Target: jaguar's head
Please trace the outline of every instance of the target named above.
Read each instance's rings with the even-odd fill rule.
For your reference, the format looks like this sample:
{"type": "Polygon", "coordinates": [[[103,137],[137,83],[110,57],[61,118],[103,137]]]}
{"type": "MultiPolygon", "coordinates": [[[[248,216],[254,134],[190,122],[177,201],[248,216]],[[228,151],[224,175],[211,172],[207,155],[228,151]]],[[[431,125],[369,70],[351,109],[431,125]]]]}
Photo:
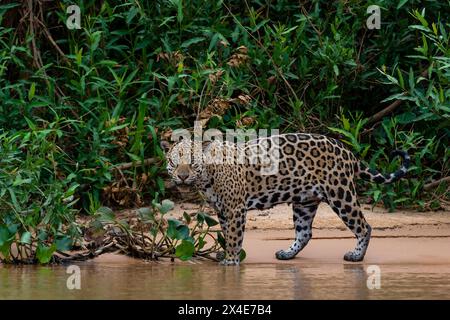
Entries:
{"type": "Polygon", "coordinates": [[[193,142],[188,139],[183,139],[171,145],[165,141],[161,141],[161,148],[165,151],[167,162],[167,170],[172,179],[175,184],[180,186],[185,185],[192,185],[196,183],[201,176],[202,168],[202,162],[198,157],[194,157],[194,150],[195,150],[193,142]]]}

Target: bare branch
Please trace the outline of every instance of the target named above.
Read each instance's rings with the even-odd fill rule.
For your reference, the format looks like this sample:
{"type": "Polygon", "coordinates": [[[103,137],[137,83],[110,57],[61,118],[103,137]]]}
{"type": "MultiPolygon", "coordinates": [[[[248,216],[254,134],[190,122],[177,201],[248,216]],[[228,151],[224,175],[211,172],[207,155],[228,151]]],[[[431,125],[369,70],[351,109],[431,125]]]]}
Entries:
{"type": "MultiPolygon", "coordinates": [[[[386,115],[391,113],[396,109],[402,104],[403,100],[396,100],[388,106],[371,117],[369,118],[368,123],[372,123],[376,122],[380,120],[386,115]]],[[[430,68],[426,68],[421,74],[422,77],[426,77],[428,74],[428,69],[430,68]]]]}
{"type": "Polygon", "coordinates": [[[124,170],[128,169],[132,167],[137,167],[139,166],[152,164],[157,162],[160,159],[154,158],[148,158],[143,161],[137,161],[133,162],[125,163],[111,167],[111,170],[124,170]]]}
{"type": "Polygon", "coordinates": [[[425,190],[429,190],[439,186],[441,183],[446,182],[450,183],[450,176],[448,176],[424,185],[423,189],[425,190]]]}

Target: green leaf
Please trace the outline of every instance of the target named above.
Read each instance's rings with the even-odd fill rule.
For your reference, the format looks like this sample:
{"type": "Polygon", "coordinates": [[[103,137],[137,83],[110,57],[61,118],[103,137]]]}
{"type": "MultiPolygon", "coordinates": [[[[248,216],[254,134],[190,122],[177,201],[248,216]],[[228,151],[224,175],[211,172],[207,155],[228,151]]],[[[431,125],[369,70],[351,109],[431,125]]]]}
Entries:
{"type": "Polygon", "coordinates": [[[28,93],[28,100],[31,101],[35,95],[36,85],[36,83],[34,82],[32,82],[30,89],[28,93]]]}
{"type": "Polygon", "coordinates": [[[369,143],[368,146],[367,144],[361,152],[360,151],[360,156],[361,158],[365,158],[371,146],[369,143]]]}
{"type": "Polygon", "coordinates": [[[94,52],[98,47],[101,39],[102,33],[102,31],[96,31],[92,33],[89,38],[90,42],[90,48],[91,52],[94,52]]]}
{"type": "Polygon", "coordinates": [[[183,217],[188,225],[189,224],[191,223],[191,217],[187,212],[183,212],[183,217]]]}
{"type": "Polygon", "coordinates": [[[416,17],[421,23],[424,27],[428,28],[428,23],[423,16],[418,10],[415,10],[414,12],[416,17]]]}
{"type": "Polygon", "coordinates": [[[379,190],[375,190],[373,194],[374,202],[377,203],[378,203],[381,197],[381,191],[379,190]]]}
{"type": "Polygon", "coordinates": [[[338,77],[339,75],[339,69],[337,65],[333,65],[333,70],[336,76],[338,77]]]}
{"type": "Polygon", "coordinates": [[[391,146],[394,146],[394,140],[393,133],[392,135],[390,124],[389,126],[387,122],[382,122],[382,127],[383,127],[386,134],[386,136],[387,136],[391,146]]]}
{"type": "Polygon", "coordinates": [[[181,23],[183,19],[184,15],[183,17],[183,2],[182,0],[178,0],[177,15],[177,19],[179,23],[181,23]]]}
{"type": "Polygon", "coordinates": [[[132,7],[129,11],[127,15],[126,22],[129,25],[133,19],[139,11],[140,10],[136,7],[132,7]]]}
{"type": "MultiPolygon", "coordinates": [[[[81,48],[77,51],[75,59],[78,66],[80,66],[82,62],[82,60],[83,48],[81,48]]],[[[116,64],[115,62],[114,64],[116,64]]]]}
{"type": "Polygon", "coordinates": [[[438,32],[436,24],[433,22],[432,25],[433,33],[436,35],[438,35],[438,32]]]}
{"type": "Polygon", "coordinates": [[[48,233],[44,230],[40,230],[38,234],[38,239],[42,241],[45,241],[48,237],[48,233]]]}
{"type": "Polygon", "coordinates": [[[39,244],[36,251],[36,256],[40,263],[45,264],[49,262],[50,261],[53,254],[56,250],[56,245],[54,242],[51,246],[47,246],[43,244],[39,244]]]}
{"type": "Polygon", "coordinates": [[[76,189],[80,186],[78,183],[73,183],[75,184],[72,184],[69,188],[64,194],[64,198],[66,198],[71,196],[75,193],[76,189]]]}
{"type": "Polygon", "coordinates": [[[17,211],[21,211],[20,206],[18,200],[17,202],[16,194],[13,188],[8,188],[8,192],[9,192],[11,197],[11,201],[13,205],[15,210],[17,211]]]}
{"type": "Polygon", "coordinates": [[[193,243],[189,241],[183,240],[181,244],[176,247],[175,255],[180,259],[184,261],[191,259],[195,251],[195,247],[193,243]]]}
{"type": "Polygon", "coordinates": [[[342,121],[344,130],[349,131],[350,129],[350,124],[349,119],[347,119],[343,114],[342,117],[342,121]]]}
{"type": "Polygon", "coordinates": [[[422,44],[423,42],[422,52],[424,55],[428,53],[428,44],[426,38],[424,34],[422,34],[422,44]]]}
{"type": "Polygon", "coordinates": [[[408,82],[410,91],[414,91],[415,87],[415,85],[413,69],[410,67],[409,73],[408,76],[408,82]]]}
{"type": "Polygon", "coordinates": [[[0,5],[0,9],[6,11],[8,9],[13,8],[21,5],[19,4],[21,3],[10,3],[6,4],[0,5]]]}
{"type": "Polygon", "coordinates": [[[150,208],[146,207],[142,208],[139,208],[137,211],[142,220],[153,221],[155,220],[154,213],[150,208]]]}
{"type": "Polygon", "coordinates": [[[401,8],[402,7],[404,7],[402,6],[408,2],[408,0],[402,0],[398,3],[397,8],[397,10],[401,8]]]}
{"type": "Polygon", "coordinates": [[[414,122],[416,122],[424,120],[428,121],[431,120],[436,120],[439,118],[436,115],[430,112],[429,113],[425,113],[419,116],[415,119],[414,118],[414,122]]]}
{"type": "Polygon", "coordinates": [[[339,128],[327,127],[331,130],[335,132],[339,133],[349,139],[350,140],[346,140],[342,139],[341,141],[346,143],[351,146],[359,152],[360,146],[358,141],[354,135],[352,133],[339,128]]]}
{"type": "Polygon", "coordinates": [[[2,253],[4,259],[8,261],[10,257],[10,253],[11,245],[12,242],[5,242],[4,244],[0,245],[0,253],[2,253]]]}
{"type": "Polygon", "coordinates": [[[394,203],[400,203],[409,201],[411,199],[408,197],[401,197],[399,198],[395,200],[394,199],[394,203]]]}
{"type": "Polygon", "coordinates": [[[400,69],[401,68],[397,68],[397,72],[399,80],[399,84],[402,89],[405,89],[404,80],[403,75],[400,69]]]}
{"type": "Polygon", "coordinates": [[[166,199],[161,202],[161,207],[159,209],[161,213],[163,215],[167,213],[173,209],[175,205],[171,200],[166,199]]]}
{"type": "Polygon", "coordinates": [[[415,113],[411,112],[406,112],[402,114],[396,116],[397,122],[400,124],[407,124],[413,122],[416,118],[417,117],[415,113]]]}
{"type": "Polygon", "coordinates": [[[55,243],[56,245],[56,249],[60,251],[67,251],[71,249],[72,245],[72,239],[68,236],[64,236],[57,239],[56,239],[55,243]]]}
{"type": "Polygon", "coordinates": [[[17,231],[20,225],[19,223],[14,223],[16,224],[9,224],[8,226],[8,230],[9,232],[13,237],[14,238],[17,231]]]}
{"type": "Polygon", "coordinates": [[[195,37],[190,39],[189,39],[183,42],[181,45],[182,48],[188,48],[190,45],[198,43],[203,41],[206,39],[203,37],[195,37]]]}
{"type": "Polygon", "coordinates": [[[130,157],[131,161],[136,162],[142,161],[140,160],[142,159],[138,156],[132,153],[126,152],[126,154],[130,157]]]}
{"type": "Polygon", "coordinates": [[[218,242],[221,247],[221,248],[225,250],[226,246],[226,242],[224,237],[222,233],[223,232],[218,232],[217,239],[218,242]]]}
{"type": "Polygon", "coordinates": [[[193,243],[194,245],[195,243],[195,239],[193,237],[189,236],[188,236],[184,239],[183,240],[193,243]]]}
{"type": "Polygon", "coordinates": [[[246,253],[244,249],[241,249],[239,256],[240,256],[240,262],[244,261],[246,257],[246,253]]]}
{"type": "Polygon", "coordinates": [[[399,84],[398,80],[394,77],[388,74],[385,74],[385,76],[389,79],[392,84],[397,84],[397,85],[399,84]]]}
{"type": "Polygon", "coordinates": [[[14,234],[11,234],[8,228],[4,225],[0,225],[0,246],[4,245],[6,243],[10,242],[13,238],[14,234]]]}
{"type": "Polygon", "coordinates": [[[100,221],[105,223],[112,222],[114,221],[115,217],[114,213],[111,208],[105,207],[101,207],[97,210],[96,214],[98,214],[100,215],[98,219],[100,221]]]}
{"type": "Polygon", "coordinates": [[[30,244],[31,242],[31,233],[27,231],[25,232],[21,235],[20,243],[21,242],[23,244],[30,244]]]}
{"type": "Polygon", "coordinates": [[[168,219],[168,223],[167,236],[171,238],[171,239],[186,240],[189,236],[189,228],[180,221],[175,219],[168,219]]]}
{"type": "Polygon", "coordinates": [[[297,75],[289,71],[288,71],[283,74],[287,77],[286,78],[297,80],[300,79],[297,75]]]}
{"type": "Polygon", "coordinates": [[[210,44],[208,50],[209,53],[216,45],[220,37],[220,35],[221,34],[217,33],[211,38],[210,44]]]}
{"type": "Polygon", "coordinates": [[[202,224],[205,222],[204,214],[201,212],[197,213],[197,214],[196,218],[199,223],[202,224]]]}
{"type": "Polygon", "coordinates": [[[177,227],[177,238],[175,239],[183,240],[187,240],[189,236],[190,231],[188,227],[184,225],[180,225],[182,226],[177,227]]]}
{"type": "Polygon", "coordinates": [[[437,108],[441,110],[446,112],[446,113],[450,114],[450,107],[449,107],[442,105],[438,105],[437,108]]]}
{"type": "Polygon", "coordinates": [[[208,214],[203,212],[199,212],[197,215],[197,220],[201,223],[205,222],[207,225],[207,226],[211,227],[216,225],[219,223],[209,215],[208,214]]]}
{"type": "Polygon", "coordinates": [[[204,249],[202,248],[205,246],[206,242],[203,238],[199,238],[198,245],[198,250],[204,249]]]}

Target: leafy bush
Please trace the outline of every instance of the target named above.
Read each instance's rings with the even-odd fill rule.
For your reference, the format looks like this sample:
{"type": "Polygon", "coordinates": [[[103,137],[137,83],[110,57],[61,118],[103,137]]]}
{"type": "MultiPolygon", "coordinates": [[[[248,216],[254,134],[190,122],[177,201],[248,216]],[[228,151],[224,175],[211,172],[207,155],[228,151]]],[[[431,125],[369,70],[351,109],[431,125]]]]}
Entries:
{"type": "Polygon", "coordinates": [[[79,185],[73,182],[74,176],[62,177],[56,166],[60,151],[54,141],[57,136],[63,134],[58,128],[50,128],[42,130],[34,130],[12,134],[2,133],[0,137],[0,249],[2,260],[12,262],[37,262],[46,263],[50,261],[53,253],[57,250],[68,250],[71,246],[73,241],[80,238],[80,230],[74,222],[76,212],[74,195],[79,185]]]}
{"type": "Polygon", "coordinates": [[[150,207],[143,207],[137,210],[137,214],[134,219],[117,217],[111,209],[102,206],[96,211],[90,224],[90,232],[98,235],[96,241],[102,243],[104,248],[115,244],[113,249],[118,249],[126,254],[140,258],[156,260],[165,257],[178,258],[184,261],[196,257],[203,257],[213,259],[210,254],[218,251],[221,247],[219,239],[224,239],[219,231],[212,231],[211,227],[218,225],[217,221],[205,213],[199,212],[193,217],[185,212],[181,218],[168,217],[168,213],[173,209],[174,203],[167,199],[159,203],[155,199],[150,207]]]}

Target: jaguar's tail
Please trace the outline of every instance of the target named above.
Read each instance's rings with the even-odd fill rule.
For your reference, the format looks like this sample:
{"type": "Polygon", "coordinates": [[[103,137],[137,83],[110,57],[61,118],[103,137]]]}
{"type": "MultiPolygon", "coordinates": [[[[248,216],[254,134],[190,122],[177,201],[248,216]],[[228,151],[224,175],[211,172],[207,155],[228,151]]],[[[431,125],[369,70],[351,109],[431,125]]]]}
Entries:
{"type": "Polygon", "coordinates": [[[391,153],[391,158],[398,156],[402,157],[403,162],[401,167],[393,173],[384,175],[379,172],[379,171],[372,169],[367,168],[365,165],[360,162],[358,170],[358,176],[362,179],[373,182],[381,184],[382,183],[386,184],[394,182],[406,175],[410,162],[410,158],[406,151],[396,150],[391,153]]]}

